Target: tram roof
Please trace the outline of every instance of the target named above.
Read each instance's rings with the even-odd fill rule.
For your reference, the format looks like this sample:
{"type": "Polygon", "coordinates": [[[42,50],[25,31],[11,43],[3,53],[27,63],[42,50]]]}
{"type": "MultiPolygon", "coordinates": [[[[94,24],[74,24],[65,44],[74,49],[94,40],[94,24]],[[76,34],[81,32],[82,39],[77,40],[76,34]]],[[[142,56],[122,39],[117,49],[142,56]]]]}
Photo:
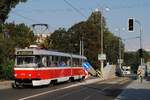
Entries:
{"type": "Polygon", "coordinates": [[[46,50],[38,49],[19,49],[17,50],[16,51],[16,55],[50,55],[54,56],[58,56],[71,57],[75,58],[88,59],[84,56],[82,56],[68,53],[59,52],[46,50]],[[18,52],[22,52],[24,53],[20,53],[18,54],[18,52]],[[29,54],[28,52],[29,52],[30,52],[29,54]],[[32,53],[32,54],[30,53],[33,52],[32,53]],[[26,52],[26,51],[27,51],[27,52],[26,52]]]}

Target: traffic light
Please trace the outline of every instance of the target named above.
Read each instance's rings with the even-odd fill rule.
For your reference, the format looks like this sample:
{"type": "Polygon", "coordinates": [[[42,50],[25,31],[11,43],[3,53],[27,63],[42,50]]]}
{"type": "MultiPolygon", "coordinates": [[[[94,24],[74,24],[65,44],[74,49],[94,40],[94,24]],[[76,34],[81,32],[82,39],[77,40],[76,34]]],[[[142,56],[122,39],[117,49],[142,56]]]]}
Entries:
{"type": "Polygon", "coordinates": [[[143,50],[142,49],[143,48],[139,49],[139,55],[142,59],[143,55],[143,50]]]}
{"type": "Polygon", "coordinates": [[[133,32],[134,30],[134,19],[133,18],[129,18],[128,21],[128,31],[133,32]]]}

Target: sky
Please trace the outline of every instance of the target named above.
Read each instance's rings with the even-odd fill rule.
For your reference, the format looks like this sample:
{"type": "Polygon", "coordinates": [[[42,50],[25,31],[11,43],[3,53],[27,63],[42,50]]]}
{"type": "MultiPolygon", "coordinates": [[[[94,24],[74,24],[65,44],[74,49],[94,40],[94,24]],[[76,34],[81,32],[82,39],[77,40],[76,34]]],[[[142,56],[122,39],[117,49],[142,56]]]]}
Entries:
{"type": "MultiPolygon", "coordinates": [[[[27,2],[25,3],[21,3],[18,5],[10,12],[9,17],[6,22],[24,23],[31,27],[32,24],[43,23],[48,24],[49,26],[48,31],[52,32],[60,27],[68,28],[77,23],[81,21],[86,21],[93,11],[97,8],[101,10],[102,8],[103,10],[103,14],[106,20],[108,28],[112,32],[117,36],[119,36],[122,38],[125,45],[125,50],[128,51],[135,51],[139,49],[140,47],[140,43],[139,38],[134,38],[139,36],[140,27],[138,23],[135,23],[134,26],[135,29],[134,32],[128,32],[127,27],[128,29],[128,18],[133,18],[139,21],[141,24],[143,30],[142,33],[142,40],[143,48],[150,51],[150,22],[149,17],[150,19],[150,13],[148,13],[150,9],[150,1],[148,0],[66,0],[78,10],[80,10],[80,13],[75,10],[70,6],[63,0],[27,0],[27,2]],[[109,7],[109,11],[104,10],[109,7]]],[[[44,29],[43,26],[40,30],[42,31],[44,29]]]]}

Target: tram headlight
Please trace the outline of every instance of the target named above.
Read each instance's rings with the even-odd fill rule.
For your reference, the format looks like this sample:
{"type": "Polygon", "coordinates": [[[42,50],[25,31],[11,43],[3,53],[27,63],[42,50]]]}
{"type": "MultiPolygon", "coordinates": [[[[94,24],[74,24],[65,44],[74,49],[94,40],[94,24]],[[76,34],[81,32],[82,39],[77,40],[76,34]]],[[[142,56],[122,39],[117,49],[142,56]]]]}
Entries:
{"type": "Polygon", "coordinates": [[[33,75],[29,74],[29,78],[30,77],[33,75]]]}
{"type": "Polygon", "coordinates": [[[17,74],[14,74],[15,77],[17,77],[17,74]]]}

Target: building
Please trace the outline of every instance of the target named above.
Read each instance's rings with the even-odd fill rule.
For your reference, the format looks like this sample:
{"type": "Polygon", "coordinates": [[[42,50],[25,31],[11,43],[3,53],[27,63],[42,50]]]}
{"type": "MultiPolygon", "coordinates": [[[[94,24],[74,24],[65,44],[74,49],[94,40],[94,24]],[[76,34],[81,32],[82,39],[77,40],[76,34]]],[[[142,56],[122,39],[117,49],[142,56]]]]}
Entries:
{"type": "Polygon", "coordinates": [[[37,44],[38,43],[43,43],[45,39],[49,36],[51,35],[49,34],[35,34],[37,44]]]}

